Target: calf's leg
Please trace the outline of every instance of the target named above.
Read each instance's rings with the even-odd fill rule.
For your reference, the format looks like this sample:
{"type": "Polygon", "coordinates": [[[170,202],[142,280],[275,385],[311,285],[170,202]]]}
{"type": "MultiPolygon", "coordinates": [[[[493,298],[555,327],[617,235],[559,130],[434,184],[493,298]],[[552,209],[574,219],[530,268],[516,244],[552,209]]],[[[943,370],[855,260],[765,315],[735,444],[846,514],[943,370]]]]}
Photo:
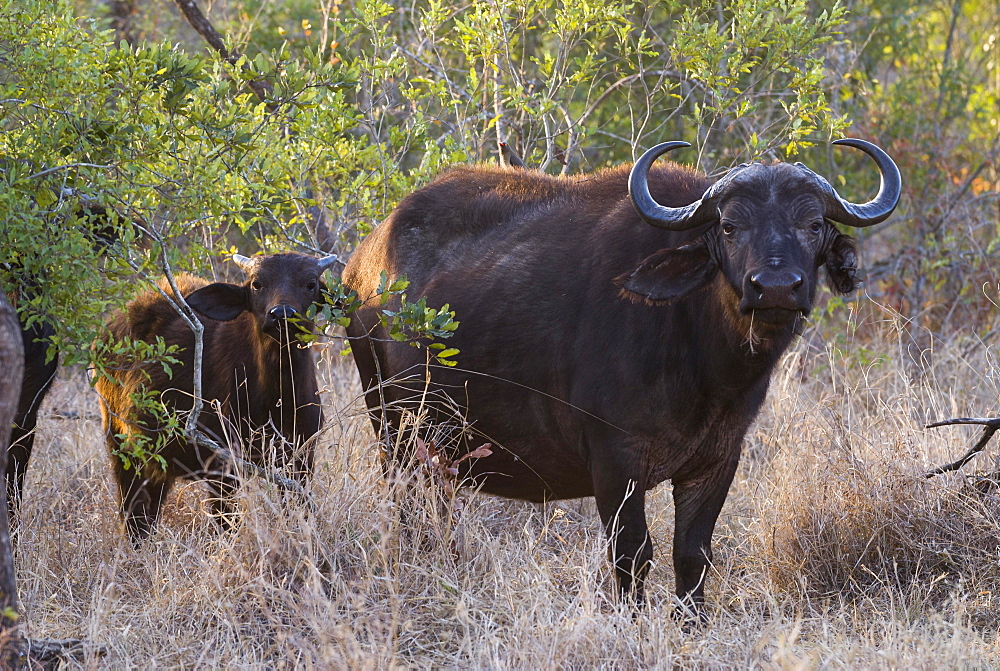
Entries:
{"type": "Polygon", "coordinates": [[[37,327],[21,330],[26,362],[33,362],[25,367],[16,415],[15,413],[8,451],[8,460],[6,470],[6,489],[11,531],[15,530],[17,525],[25,475],[35,442],[38,411],[55,378],[58,366],[57,358],[41,365],[37,362],[43,361],[49,341],[41,338],[49,332],[49,327],[37,327]]]}
{"type": "Polygon", "coordinates": [[[22,496],[24,480],[35,437],[34,426],[27,430],[16,424],[12,428],[12,440],[7,452],[6,485],[6,492],[8,508],[10,515],[10,529],[12,533],[16,530],[19,521],[20,503],[22,496]]]}
{"type": "Polygon", "coordinates": [[[157,522],[163,503],[173,484],[173,478],[164,473],[157,478],[148,478],[134,463],[127,471],[118,457],[112,457],[116,477],[119,487],[119,504],[126,531],[134,547],[150,536],[157,522]]]}

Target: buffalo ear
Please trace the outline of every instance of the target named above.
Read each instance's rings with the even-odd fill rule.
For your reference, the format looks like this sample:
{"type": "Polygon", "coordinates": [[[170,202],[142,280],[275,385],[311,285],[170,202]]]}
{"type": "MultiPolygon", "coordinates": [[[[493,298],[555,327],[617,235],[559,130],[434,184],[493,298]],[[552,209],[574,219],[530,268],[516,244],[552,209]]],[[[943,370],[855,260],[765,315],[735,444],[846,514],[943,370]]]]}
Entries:
{"type": "Polygon", "coordinates": [[[190,307],[200,314],[210,319],[218,321],[232,321],[249,309],[245,287],[226,283],[213,283],[200,288],[185,298],[190,307]]]}
{"type": "Polygon", "coordinates": [[[843,294],[847,294],[856,290],[860,284],[857,271],[858,253],[855,241],[850,237],[838,232],[832,243],[826,255],[826,260],[825,264],[830,284],[834,291],[843,294]]]}
{"type": "Polygon", "coordinates": [[[634,301],[643,301],[655,304],[663,304],[680,299],[708,285],[714,277],[718,269],[703,239],[677,248],[660,250],[646,259],[633,271],[615,278],[614,283],[621,288],[621,295],[634,301]]]}

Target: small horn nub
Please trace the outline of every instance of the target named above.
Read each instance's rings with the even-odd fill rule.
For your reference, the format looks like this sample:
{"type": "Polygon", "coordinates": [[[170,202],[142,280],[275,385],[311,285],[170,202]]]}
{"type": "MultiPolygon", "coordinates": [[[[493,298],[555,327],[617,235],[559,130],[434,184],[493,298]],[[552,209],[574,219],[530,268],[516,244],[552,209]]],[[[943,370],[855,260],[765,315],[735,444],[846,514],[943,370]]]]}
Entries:
{"type": "Polygon", "coordinates": [[[252,259],[237,253],[238,254],[233,254],[232,258],[233,262],[237,264],[244,272],[250,272],[255,265],[252,259]]]}
{"type": "Polygon", "coordinates": [[[338,265],[342,267],[345,265],[336,255],[330,255],[317,260],[317,270],[321,273],[333,266],[338,265]]]}

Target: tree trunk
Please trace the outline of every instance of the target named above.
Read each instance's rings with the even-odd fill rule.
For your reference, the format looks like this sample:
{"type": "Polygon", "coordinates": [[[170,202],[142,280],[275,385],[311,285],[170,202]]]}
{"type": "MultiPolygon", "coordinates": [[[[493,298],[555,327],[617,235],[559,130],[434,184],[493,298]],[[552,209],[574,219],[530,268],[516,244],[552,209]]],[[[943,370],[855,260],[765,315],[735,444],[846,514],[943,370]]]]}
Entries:
{"type": "MultiPolygon", "coordinates": [[[[13,556],[9,527],[9,513],[5,496],[0,496],[0,668],[11,669],[21,667],[25,650],[24,642],[18,627],[18,608],[13,556]]],[[[4,294],[0,291],[0,446],[7,446],[18,403],[23,373],[23,350],[20,327],[15,312],[4,294]]],[[[7,455],[6,449],[0,449],[0,473],[6,473],[7,455]]]]}
{"type": "Polygon", "coordinates": [[[111,25],[115,32],[115,40],[116,46],[123,41],[131,45],[137,44],[137,37],[135,28],[138,0],[108,0],[108,12],[111,18],[111,25]]]}

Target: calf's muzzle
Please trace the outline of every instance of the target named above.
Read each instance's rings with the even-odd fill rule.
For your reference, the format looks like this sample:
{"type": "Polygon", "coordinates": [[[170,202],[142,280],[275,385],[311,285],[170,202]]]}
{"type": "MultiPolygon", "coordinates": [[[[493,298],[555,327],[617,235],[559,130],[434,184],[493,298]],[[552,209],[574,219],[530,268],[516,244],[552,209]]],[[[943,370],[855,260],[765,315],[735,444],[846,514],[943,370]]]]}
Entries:
{"type": "Polygon", "coordinates": [[[265,321],[265,329],[275,334],[283,336],[286,333],[295,333],[297,330],[294,323],[300,316],[299,312],[292,306],[287,304],[283,304],[274,307],[269,310],[265,321]]]}

